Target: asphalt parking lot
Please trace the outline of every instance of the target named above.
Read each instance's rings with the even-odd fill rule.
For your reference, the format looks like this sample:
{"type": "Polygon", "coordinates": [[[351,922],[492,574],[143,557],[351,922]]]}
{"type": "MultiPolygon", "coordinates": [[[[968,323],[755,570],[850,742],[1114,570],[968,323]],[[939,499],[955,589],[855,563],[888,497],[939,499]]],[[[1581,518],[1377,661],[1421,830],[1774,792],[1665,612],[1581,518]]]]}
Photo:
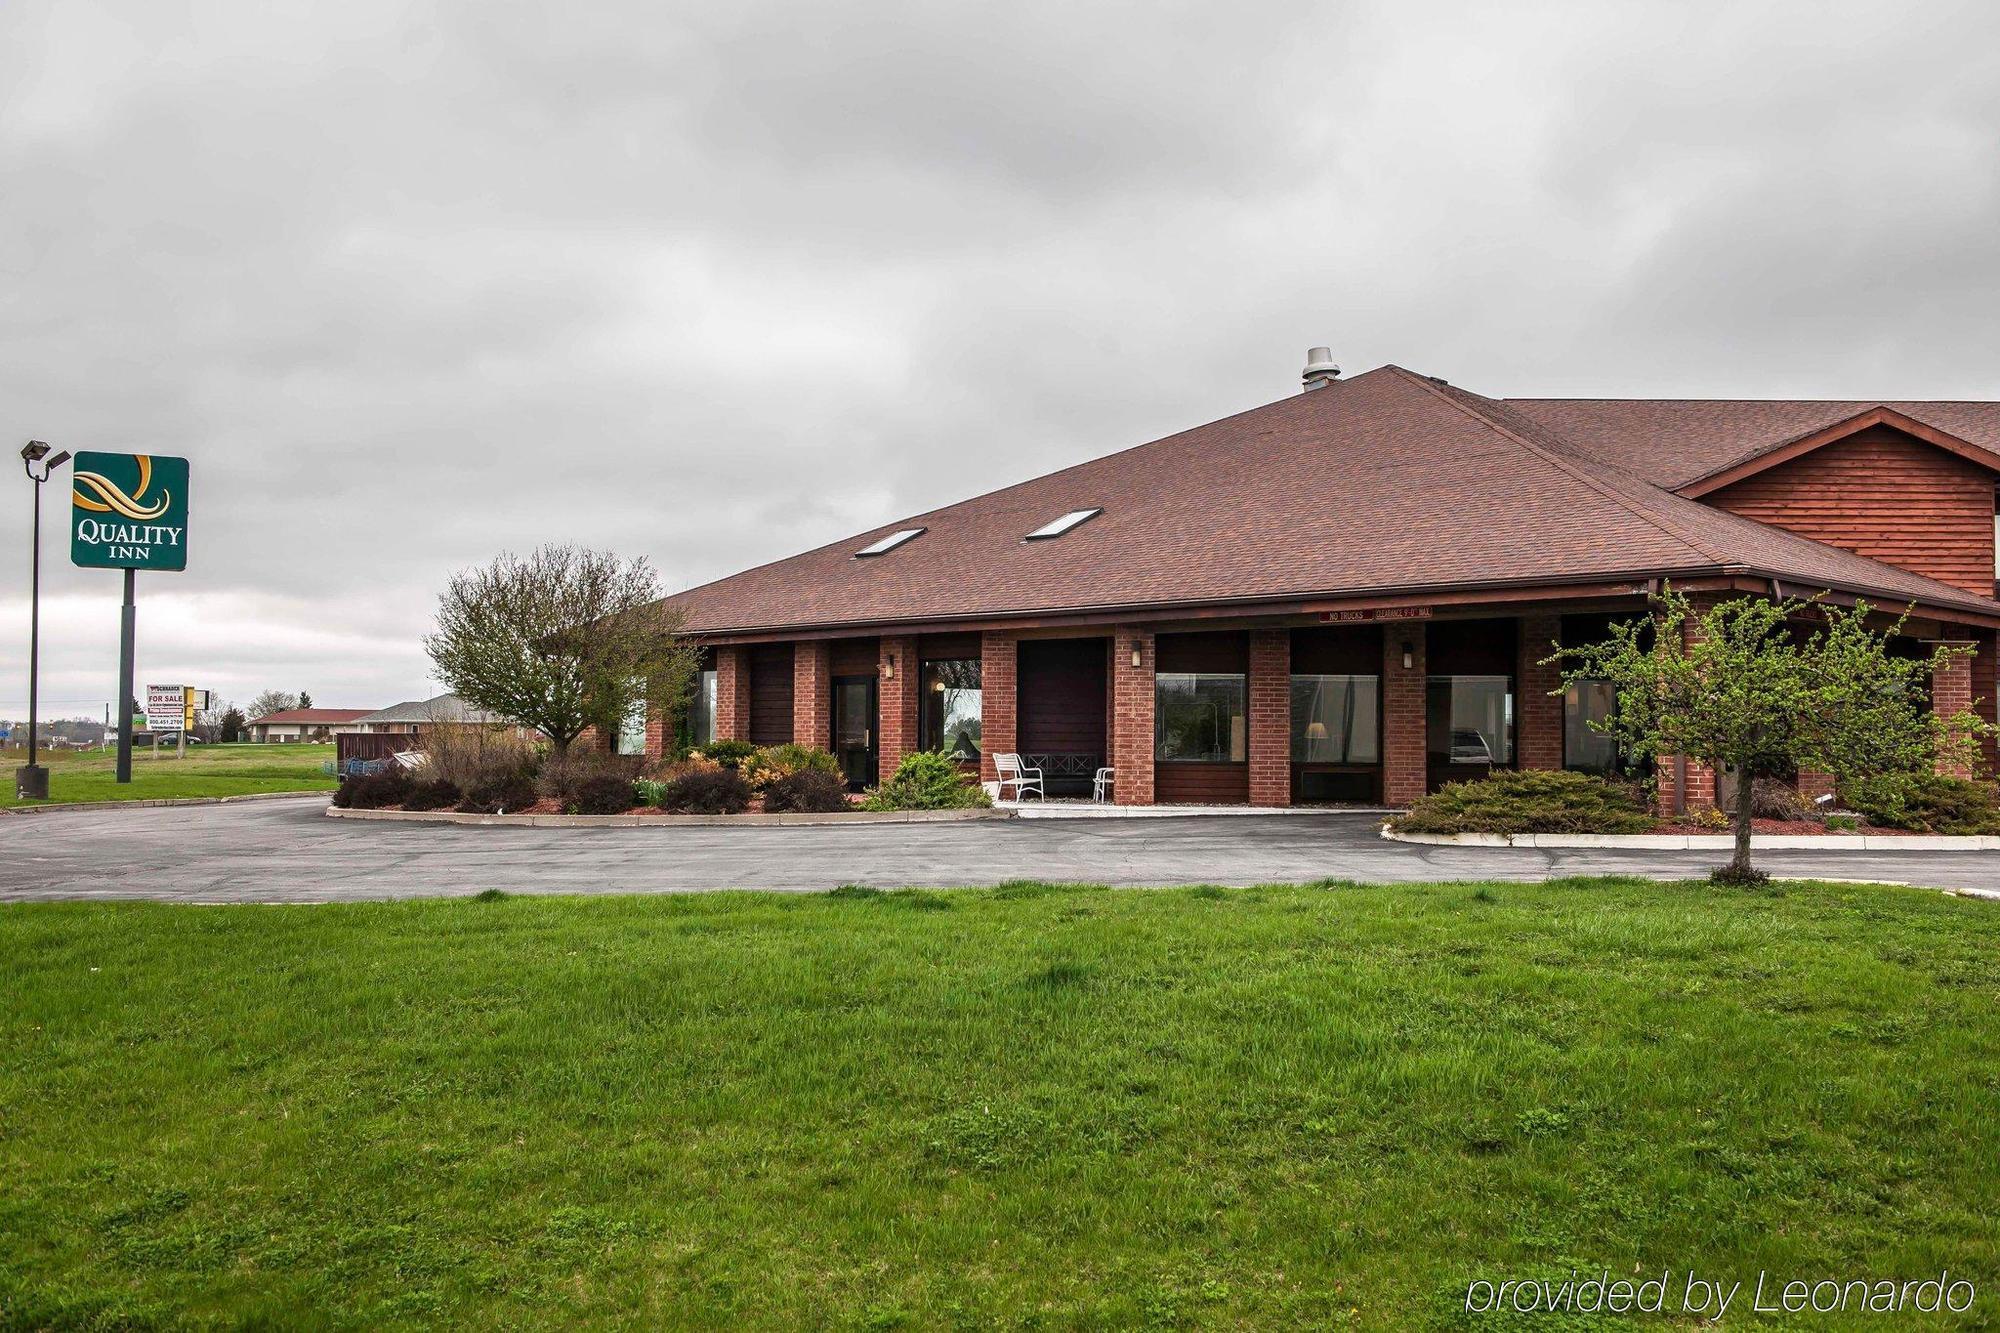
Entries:
{"type": "MultiPolygon", "coordinates": [[[[1722,857],[1715,852],[1431,847],[1389,843],[1376,836],[1374,816],[1350,814],[724,828],[516,828],[337,821],[324,817],[325,796],[219,805],[44,812],[0,816],[0,902],[51,899],[143,899],[190,902],[310,902],[460,895],[495,889],[517,893],[651,893],[746,888],[814,892],[853,882],[881,887],[985,885],[1026,878],[1131,886],[1295,882],[1326,878],[1384,882],[1472,879],[1535,880],[1564,875],[1619,873],[1671,878],[1702,874],[1722,857]]],[[[1878,880],[2000,894],[2000,856],[1990,853],[1816,851],[1762,852],[1760,862],[1775,873],[1801,877],[1878,880]]]]}

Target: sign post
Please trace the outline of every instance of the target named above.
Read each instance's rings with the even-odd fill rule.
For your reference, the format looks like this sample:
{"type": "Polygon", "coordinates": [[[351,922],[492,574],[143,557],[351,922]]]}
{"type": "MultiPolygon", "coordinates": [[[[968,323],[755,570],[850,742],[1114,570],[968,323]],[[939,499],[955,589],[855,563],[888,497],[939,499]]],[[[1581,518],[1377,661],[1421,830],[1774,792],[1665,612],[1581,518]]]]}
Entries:
{"type": "Polygon", "coordinates": [[[134,656],[136,623],[135,572],[141,568],[168,571],[184,571],[186,563],[189,464],[184,458],[85,451],[74,458],[72,506],[72,563],[80,567],[122,569],[124,578],[121,618],[119,701],[120,719],[116,779],[120,784],[131,782],[132,721],[127,703],[133,696],[134,656]]]}

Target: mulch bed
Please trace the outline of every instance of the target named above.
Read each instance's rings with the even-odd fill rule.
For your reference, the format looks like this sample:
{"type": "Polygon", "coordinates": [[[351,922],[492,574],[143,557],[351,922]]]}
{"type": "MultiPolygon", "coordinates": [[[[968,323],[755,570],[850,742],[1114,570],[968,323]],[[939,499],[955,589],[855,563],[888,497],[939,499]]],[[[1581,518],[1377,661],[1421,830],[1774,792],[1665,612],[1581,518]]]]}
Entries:
{"type": "MultiPolygon", "coordinates": [[[[1882,828],[1864,824],[1859,829],[1842,832],[1828,829],[1824,824],[1812,821],[1764,819],[1753,819],[1753,833],[1766,835],[1848,837],[1864,833],[1870,836],[1907,835],[1909,830],[1882,828]]],[[[1681,835],[1731,835],[1734,831],[1733,823],[1724,829],[1684,822],[1663,822],[1655,829],[1658,833],[1681,835]]]]}

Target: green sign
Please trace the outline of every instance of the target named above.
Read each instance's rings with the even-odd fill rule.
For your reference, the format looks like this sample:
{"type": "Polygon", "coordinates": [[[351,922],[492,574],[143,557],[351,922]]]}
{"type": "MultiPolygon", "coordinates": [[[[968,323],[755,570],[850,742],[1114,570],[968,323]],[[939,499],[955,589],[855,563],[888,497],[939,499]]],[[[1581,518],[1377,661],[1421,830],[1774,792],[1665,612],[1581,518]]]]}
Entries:
{"type": "Polygon", "coordinates": [[[188,461],[184,458],[92,452],[78,452],[72,465],[72,560],[76,566],[180,571],[186,567],[188,461]]]}

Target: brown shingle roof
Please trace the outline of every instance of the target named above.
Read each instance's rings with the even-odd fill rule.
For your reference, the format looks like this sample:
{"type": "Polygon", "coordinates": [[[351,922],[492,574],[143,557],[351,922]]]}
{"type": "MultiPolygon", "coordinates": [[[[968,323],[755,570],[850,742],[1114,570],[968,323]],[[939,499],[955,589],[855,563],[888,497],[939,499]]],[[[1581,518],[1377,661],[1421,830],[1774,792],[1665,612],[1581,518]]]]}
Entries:
{"type": "Polygon", "coordinates": [[[367,715],[372,710],[364,709],[343,709],[309,708],[282,711],[251,719],[246,725],[271,724],[336,724],[353,722],[367,715]]]}
{"type": "Polygon", "coordinates": [[[2000,614],[2000,606],[1931,580],[1672,495],[1643,473],[1584,450],[1520,404],[1486,399],[1392,366],[855,536],[676,595],[695,631],[716,633],[1198,605],[1326,595],[1697,574],[1738,568],[1795,582],[2000,614]],[[1056,540],[1024,542],[1025,533],[1068,511],[1102,506],[1104,513],[1056,540]],[[855,559],[853,552],[878,537],[907,526],[927,531],[883,556],[855,559]]]}
{"type": "Polygon", "coordinates": [[[1617,463],[1654,485],[1677,488],[1880,406],[1888,407],[1996,454],[2000,454],[2000,402],[1892,401],[1506,399],[1507,405],[1565,440],[1587,456],[1617,463]]]}

